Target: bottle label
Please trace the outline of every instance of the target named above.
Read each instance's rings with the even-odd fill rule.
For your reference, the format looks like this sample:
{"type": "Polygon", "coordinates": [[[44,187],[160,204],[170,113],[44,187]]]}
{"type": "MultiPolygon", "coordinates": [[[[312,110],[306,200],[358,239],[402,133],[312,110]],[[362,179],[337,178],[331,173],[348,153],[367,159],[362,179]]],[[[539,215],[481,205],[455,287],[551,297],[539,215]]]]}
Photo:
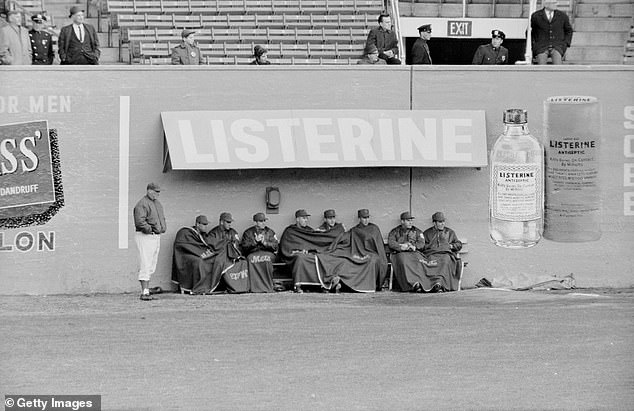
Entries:
{"type": "Polygon", "coordinates": [[[492,214],[494,218],[509,221],[526,221],[539,219],[542,215],[542,174],[540,164],[512,164],[498,163],[493,166],[493,180],[491,186],[492,194],[492,214]]]}

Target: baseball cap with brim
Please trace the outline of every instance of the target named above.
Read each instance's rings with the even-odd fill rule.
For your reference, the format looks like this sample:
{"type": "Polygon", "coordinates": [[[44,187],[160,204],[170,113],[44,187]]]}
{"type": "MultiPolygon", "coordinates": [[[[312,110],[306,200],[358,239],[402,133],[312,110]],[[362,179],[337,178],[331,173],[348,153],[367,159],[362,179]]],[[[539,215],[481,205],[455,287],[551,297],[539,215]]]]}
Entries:
{"type": "Polygon", "coordinates": [[[368,218],[370,217],[370,213],[368,209],[359,209],[358,212],[358,218],[368,218]]]}
{"type": "Polygon", "coordinates": [[[304,209],[300,209],[295,212],[295,217],[307,217],[311,215],[304,209]]]}
{"type": "Polygon", "coordinates": [[[445,221],[445,217],[443,213],[441,212],[437,212],[432,215],[432,221],[437,222],[443,222],[445,221]]]}
{"type": "Polygon", "coordinates": [[[232,213],[224,212],[222,214],[221,212],[220,219],[221,221],[232,222],[234,221],[231,214],[232,213]]]}
{"type": "Polygon", "coordinates": [[[84,13],[84,10],[77,6],[74,6],[70,8],[69,18],[76,14],[80,12],[84,13]]]}
{"type": "Polygon", "coordinates": [[[415,219],[415,217],[410,214],[412,213],[408,212],[404,212],[400,214],[400,219],[403,220],[415,219]]]}
{"type": "Polygon", "coordinates": [[[204,215],[200,215],[196,217],[196,224],[201,224],[205,225],[209,224],[209,222],[206,216],[204,215]]]}
{"type": "Polygon", "coordinates": [[[267,218],[264,213],[260,212],[259,212],[253,215],[253,221],[258,222],[266,221],[267,219],[267,218]]]}
{"type": "Polygon", "coordinates": [[[157,183],[152,182],[147,185],[147,190],[152,190],[158,192],[160,192],[161,188],[160,187],[157,183]]]}
{"type": "Polygon", "coordinates": [[[324,212],[324,218],[332,218],[336,217],[336,213],[334,209],[330,209],[325,211],[324,212]]]}
{"type": "Polygon", "coordinates": [[[197,33],[196,32],[196,31],[189,29],[184,29],[181,34],[182,39],[183,38],[187,38],[189,35],[197,33]]]}

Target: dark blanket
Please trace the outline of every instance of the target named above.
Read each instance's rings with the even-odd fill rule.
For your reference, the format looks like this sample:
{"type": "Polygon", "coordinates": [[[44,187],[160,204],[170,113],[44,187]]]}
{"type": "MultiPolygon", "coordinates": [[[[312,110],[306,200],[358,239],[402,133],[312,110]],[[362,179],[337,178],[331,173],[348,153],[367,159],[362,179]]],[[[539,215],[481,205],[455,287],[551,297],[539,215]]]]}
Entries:
{"type": "Polygon", "coordinates": [[[429,266],[423,263],[423,261],[430,261],[420,252],[404,252],[392,254],[391,259],[394,274],[393,281],[393,289],[396,291],[412,291],[415,283],[421,284],[423,290],[427,292],[439,286],[445,291],[455,291],[460,289],[461,264],[455,257],[453,253],[439,254],[434,254],[434,258],[437,262],[437,266],[429,266]]]}
{"type": "Polygon", "coordinates": [[[258,293],[274,292],[273,273],[273,263],[276,257],[275,254],[269,251],[259,250],[249,254],[247,258],[248,263],[249,287],[251,292],[258,293]]]}
{"type": "Polygon", "coordinates": [[[216,254],[212,246],[206,242],[205,238],[194,228],[190,227],[184,227],[177,232],[174,243],[172,273],[172,282],[178,284],[183,291],[192,292],[195,288],[199,288],[207,279],[212,273],[216,254]]]}
{"type": "Polygon", "coordinates": [[[387,270],[388,264],[387,257],[385,250],[383,237],[378,226],[370,222],[366,227],[360,224],[349,230],[352,234],[352,253],[360,255],[375,254],[378,259],[378,272],[376,290],[380,291],[387,275],[387,270]]]}
{"type": "Polygon", "coordinates": [[[350,232],[346,232],[338,236],[331,232],[316,232],[309,228],[300,228],[294,225],[287,227],[283,234],[280,243],[280,257],[290,265],[294,283],[298,285],[317,285],[330,290],[337,280],[353,290],[361,292],[373,292],[376,287],[379,265],[377,256],[369,253],[363,254],[353,252],[353,242],[359,243],[363,241],[357,235],[350,232]]]}

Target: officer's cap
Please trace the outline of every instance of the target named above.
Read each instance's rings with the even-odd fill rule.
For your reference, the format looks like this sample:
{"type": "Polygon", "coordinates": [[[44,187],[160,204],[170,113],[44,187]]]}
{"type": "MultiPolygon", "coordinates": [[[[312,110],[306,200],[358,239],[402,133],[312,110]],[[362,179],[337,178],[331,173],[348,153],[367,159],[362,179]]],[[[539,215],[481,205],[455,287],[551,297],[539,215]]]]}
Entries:
{"type": "Polygon", "coordinates": [[[419,34],[421,32],[427,32],[431,33],[432,31],[431,24],[425,24],[418,27],[419,34]]]}
{"type": "Polygon", "coordinates": [[[505,39],[505,33],[500,30],[492,30],[492,38],[499,38],[503,40],[505,39]]]}

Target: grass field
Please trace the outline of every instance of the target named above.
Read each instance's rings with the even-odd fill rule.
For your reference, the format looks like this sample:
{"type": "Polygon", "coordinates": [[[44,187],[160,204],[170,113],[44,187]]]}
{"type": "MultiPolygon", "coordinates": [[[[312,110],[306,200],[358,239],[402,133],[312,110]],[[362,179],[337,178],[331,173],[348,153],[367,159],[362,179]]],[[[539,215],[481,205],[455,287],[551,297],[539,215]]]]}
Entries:
{"type": "Polygon", "coordinates": [[[189,296],[162,294],[157,301],[143,302],[134,294],[112,295],[25,297],[0,297],[1,366],[0,371],[0,394],[101,394],[103,410],[143,410],[166,409],[201,410],[305,410],[546,409],[634,409],[634,289],[515,292],[478,289],[434,295],[385,293],[370,294],[296,294],[189,296]]]}

